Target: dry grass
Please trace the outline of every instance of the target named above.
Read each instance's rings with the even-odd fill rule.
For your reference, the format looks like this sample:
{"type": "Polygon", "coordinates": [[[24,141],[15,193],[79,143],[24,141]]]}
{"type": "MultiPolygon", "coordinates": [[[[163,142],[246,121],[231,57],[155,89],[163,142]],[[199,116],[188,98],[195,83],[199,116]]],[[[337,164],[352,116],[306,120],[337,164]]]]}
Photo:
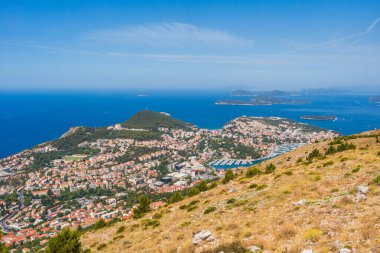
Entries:
{"type": "Polygon", "coordinates": [[[334,248],[337,240],[343,244],[348,244],[360,252],[374,251],[380,243],[378,231],[380,224],[380,203],[377,198],[380,193],[380,186],[372,182],[380,170],[380,157],[376,155],[380,150],[380,144],[373,138],[351,140],[358,148],[329,156],[324,160],[315,159],[311,164],[306,165],[297,161],[300,157],[305,161],[306,154],[315,148],[322,150],[327,147],[327,141],[303,147],[288,154],[273,159],[262,164],[262,169],[269,163],[274,163],[277,168],[275,174],[262,175],[247,179],[237,179],[229,183],[238,190],[232,194],[227,192],[227,185],[219,184],[216,188],[161,209],[150,214],[145,219],[150,218],[156,213],[162,213],[163,217],[159,219],[160,224],[156,227],[143,228],[142,220],[130,220],[96,231],[90,231],[83,235],[81,240],[85,248],[90,248],[92,252],[198,252],[214,249],[221,245],[237,240],[245,247],[254,245],[276,252],[299,252],[303,249],[311,248],[316,252],[327,252],[334,248]],[[191,243],[193,233],[206,228],[212,231],[217,240],[196,246],[191,243]],[[354,202],[357,185],[370,185],[370,190],[365,201],[354,202]],[[190,212],[180,209],[180,205],[187,205],[194,200],[199,200],[198,208],[190,212]],[[299,206],[292,205],[301,199],[307,199],[307,204],[299,206]],[[250,184],[267,185],[262,189],[249,188],[250,184]],[[204,215],[205,209],[212,206],[217,210],[204,215]],[[96,248],[103,243],[108,245],[100,251],[96,248]],[[118,227],[125,226],[124,231],[117,233],[118,227]],[[113,240],[117,235],[123,235],[124,238],[113,240]],[[322,166],[329,160],[335,163],[322,166]],[[360,171],[351,172],[360,165],[360,171]],[[368,145],[365,151],[358,149],[368,145]],[[235,199],[234,203],[226,203],[231,199],[235,199]],[[274,175],[283,175],[276,179],[274,175]]]}

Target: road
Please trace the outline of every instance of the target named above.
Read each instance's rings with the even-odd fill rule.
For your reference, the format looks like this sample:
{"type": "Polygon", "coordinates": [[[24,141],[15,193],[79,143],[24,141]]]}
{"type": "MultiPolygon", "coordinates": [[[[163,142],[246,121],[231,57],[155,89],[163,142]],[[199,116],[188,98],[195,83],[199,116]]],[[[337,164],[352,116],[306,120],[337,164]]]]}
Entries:
{"type": "Polygon", "coordinates": [[[19,211],[23,209],[24,205],[23,189],[22,191],[22,189],[17,192],[18,198],[18,207],[15,211],[10,214],[7,215],[0,221],[0,225],[4,233],[7,233],[11,231],[16,230],[16,229],[6,224],[6,221],[10,218],[16,215],[19,211]]]}

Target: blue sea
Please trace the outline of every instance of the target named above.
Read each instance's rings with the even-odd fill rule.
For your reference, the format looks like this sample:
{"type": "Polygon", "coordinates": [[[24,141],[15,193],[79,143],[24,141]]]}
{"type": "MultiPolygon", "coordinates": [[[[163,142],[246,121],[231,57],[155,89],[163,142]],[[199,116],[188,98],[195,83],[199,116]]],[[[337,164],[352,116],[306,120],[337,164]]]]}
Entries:
{"type": "Polygon", "coordinates": [[[124,92],[69,93],[0,93],[0,158],[13,154],[41,143],[58,137],[73,126],[106,126],[125,121],[137,111],[147,109],[169,113],[174,117],[184,121],[190,122],[202,128],[216,129],[221,127],[230,120],[243,115],[252,116],[278,116],[315,125],[345,134],[350,134],[373,129],[380,127],[380,107],[373,103],[368,102],[368,95],[312,96],[304,96],[296,98],[310,100],[311,104],[297,105],[246,106],[215,105],[215,101],[221,99],[232,99],[228,92],[197,92],[193,91],[163,92],[154,91],[143,93],[149,96],[138,96],[138,92],[124,92]],[[313,121],[299,119],[303,115],[335,115],[339,118],[335,121],[313,121]]]}

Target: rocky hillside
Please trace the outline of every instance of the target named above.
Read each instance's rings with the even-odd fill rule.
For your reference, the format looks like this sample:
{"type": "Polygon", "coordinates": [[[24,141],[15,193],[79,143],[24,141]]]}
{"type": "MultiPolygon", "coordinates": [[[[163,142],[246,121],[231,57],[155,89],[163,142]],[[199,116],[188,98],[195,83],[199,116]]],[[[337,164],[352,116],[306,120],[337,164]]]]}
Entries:
{"type": "Polygon", "coordinates": [[[332,142],[326,141],[306,146],[258,165],[247,174],[245,170],[236,172],[236,178],[224,185],[221,180],[215,188],[147,213],[143,218],[124,221],[98,230],[85,233],[81,239],[84,247],[94,252],[243,252],[249,249],[253,252],[339,252],[343,253],[354,252],[378,252],[380,243],[380,146],[379,131],[348,137],[342,137],[332,142]],[[276,166],[267,166],[271,163],[276,166]]]}

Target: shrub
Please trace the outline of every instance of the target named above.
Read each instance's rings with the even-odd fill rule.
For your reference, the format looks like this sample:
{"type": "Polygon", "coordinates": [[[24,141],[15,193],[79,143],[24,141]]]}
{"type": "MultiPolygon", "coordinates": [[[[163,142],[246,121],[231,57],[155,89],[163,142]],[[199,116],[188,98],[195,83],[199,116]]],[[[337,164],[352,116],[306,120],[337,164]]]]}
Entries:
{"type": "Polygon", "coordinates": [[[154,228],[160,225],[160,222],[158,220],[152,219],[147,219],[142,221],[142,225],[146,226],[144,227],[146,228],[150,226],[153,228],[154,228]]]}
{"type": "Polygon", "coordinates": [[[99,251],[107,247],[108,246],[104,243],[100,244],[97,248],[98,251],[99,249],[99,251]]]}
{"type": "Polygon", "coordinates": [[[254,183],[250,185],[249,188],[252,189],[259,187],[258,186],[258,185],[254,183]]]}
{"type": "Polygon", "coordinates": [[[216,182],[212,182],[212,183],[208,185],[208,190],[215,188],[217,185],[217,183],[216,182]]]}
{"type": "Polygon", "coordinates": [[[323,162],[323,167],[326,167],[335,163],[331,160],[329,161],[328,161],[324,163],[323,162]]]}
{"type": "Polygon", "coordinates": [[[246,253],[247,251],[240,241],[237,241],[229,243],[224,243],[220,245],[213,249],[208,249],[201,252],[203,253],[215,253],[224,252],[228,253],[232,252],[237,253],[246,253]]]}
{"type": "Polygon", "coordinates": [[[200,192],[207,191],[208,189],[208,188],[206,183],[203,179],[196,187],[200,192]]]}
{"type": "Polygon", "coordinates": [[[200,192],[198,188],[193,187],[189,189],[186,194],[188,197],[191,197],[199,194],[200,192]]]}
{"type": "Polygon", "coordinates": [[[65,228],[58,233],[57,236],[53,237],[49,240],[47,248],[46,253],[67,253],[65,252],[77,253],[81,252],[81,243],[79,239],[79,233],[77,230],[73,230],[73,231],[67,228],[65,228]]]}
{"type": "Polygon", "coordinates": [[[276,168],[276,166],[272,163],[271,163],[265,167],[265,174],[269,174],[274,172],[276,168]]]}
{"type": "Polygon", "coordinates": [[[297,163],[302,163],[303,162],[303,158],[298,158],[296,162],[297,163]]]}
{"type": "Polygon", "coordinates": [[[373,180],[373,184],[374,183],[378,185],[380,185],[380,175],[379,175],[373,180]]]}
{"type": "Polygon", "coordinates": [[[284,174],[289,176],[294,174],[293,173],[292,171],[287,171],[285,172],[284,173],[284,174]]]}
{"type": "Polygon", "coordinates": [[[258,168],[254,167],[249,168],[246,172],[246,177],[248,178],[261,174],[261,172],[258,168]]]}
{"type": "Polygon", "coordinates": [[[94,225],[94,229],[100,229],[106,226],[107,226],[107,224],[104,219],[101,219],[97,221],[94,225]]]}
{"type": "Polygon", "coordinates": [[[116,236],[112,239],[115,240],[116,240],[124,238],[124,235],[119,235],[117,236],[116,236]]]}
{"type": "Polygon", "coordinates": [[[153,215],[153,219],[157,219],[157,220],[161,218],[162,218],[162,214],[160,213],[156,213],[153,215]]]}
{"type": "Polygon", "coordinates": [[[169,201],[169,203],[175,203],[180,201],[183,200],[183,196],[181,192],[178,191],[174,193],[171,197],[169,201]]]}
{"type": "Polygon", "coordinates": [[[307,160],[311,161],[315,158],[321,157],[322,156],[321,152],[317,149],[313,149],[309,155],[307,156],[307,160]]]}
{"type": "Polygon", "coordinates": [[[188,213],[189,212],[194,210],[198,208],[198,206],[194,205],[195,206],[191,206],[187,208],[188,213]]]}
{"type": "Polygon", "coordinates": [[[226,203],[228,204],[232,204],[236,202],[236,199],[234,198],[230,198],[232,199],[228,199],[226,203]]]}
{"type": "Polygon", "coordinates": [[[291,224],[284,224],[279,230],[277,236],[279,238],[289,239],[293,237],[297,234],[297,230],[295,226],[291,224]]]}
{"type": "Polygon", "coordinates": [[[319,240],[319,239],[323,234],[323,233],[320,229],[314,228],[312,229],[310,229],[305,232],[304,237],[307,241],[310,241],[315,242],[319,240]]]}
{"type": "Polygon", "coordinates": [[[208,206],[204,212],[204,214],[206,214],[216,211],[216,207],[212,206],[209,207],[208,206]]]}
{"type": "Polygon", "coordinates": [[[262,185],[258,185],[256,188],[257,191],[261,190],[267,187],[267,185],[265,184],[260,184],[262,185]]]}
{"type": "Polygon", "coordinates": [[[235,176],[232,170],[227,170],[225,173],[223,180],[223,184],[227,184],[229,182],[234,179],[235,176]]]}
{"type": "Polygon", "coordinates": [[[134,209],[134,218],[136,218],[136,219],[141,217],[145,215],[144,214],[150,211],[150,206],[151,200],[148,196],[144,195],[141,195],[139,198],[139,203],[138,207],[134,209]]]}
{"type": "Polygon", "coordinates": [[[121,226],[117,229],[116,233],[118,234],[124,232],[125,228],[125,226],[121,226]]]}
{"type": "Polygon", "coordinates": [[[360,171],[360,166],[357,166],[356,168],[352,170],[352,173],[356,173],[360,171]]]}

